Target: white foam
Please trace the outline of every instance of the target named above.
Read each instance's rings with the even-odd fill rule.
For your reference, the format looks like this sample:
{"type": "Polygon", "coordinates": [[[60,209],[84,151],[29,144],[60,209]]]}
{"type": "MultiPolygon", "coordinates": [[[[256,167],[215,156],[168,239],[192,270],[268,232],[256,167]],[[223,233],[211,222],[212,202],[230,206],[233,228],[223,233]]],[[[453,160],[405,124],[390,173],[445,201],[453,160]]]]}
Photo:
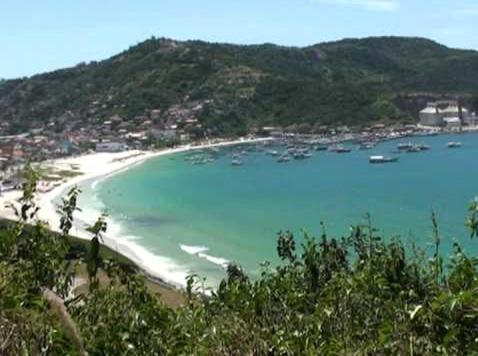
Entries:
{"type": "Polygon", "coordinates": [[[226,259],[218,257],[216,257],[203,253],[198,253],[198,257],[200,257],[212,263],[220,266],[225,269],[229,264],[230,261],[226,259]]]}
{"type": "Polygon", "coordinates": [[[124,238],[131,241],[136,241],[141,240],[143,239],[139,236],[131,235],[126,235],[128,236],[124,236],[124,238]]]}
{"type": "MultiPolygon", "coordinates": [[[[137,244],[134,240],[126,239],[122,240],[116,239],[112,239],[117,245],[117,252],[121,253],[130,258],[148,273],[154,276],[158,276],[166,282],[181,287],[185,287],[186,283],[186,279],[189,273],[171,259],[166,257],[156,255],[145,248],[137,244]]],[[[106,242],[111,239],[105,239],[106,242]]],[[[108,243],[111,248],[112,246],[108,243]]]]}
{"type": "Polygon", "coordinates": [[[210,250],[206,247],[200,246],[190,246],[182,244],[179,245],[181,250],[191,255],[197,255],[202,252],[204,252],[210,250]]]}
{"type": "Polygon", "coordinates": [[[189,254],[197,256],[223,268],[227,268],[228,265],[230,261],[226,259],[219,257],[212,256],[205,253],[203,253],[209,250],[209,248],[202,246],[190,246],[182,244],[180,244],[180,249],[189,254]]]}
{"type": "MultiPolygon", "coordinates": [[[[150,275],[160,278],[167,283],[180,287],[186,287],[186,278],[191,273],[169,258],[157,255],[149,251],[137,242],[143,239],[139,236],[126,234],[120,223],[116,221],[110,216],[106,217],[107,227],[107,231],[104,235],[104,242],[107,246],[130,259],[150,275]]],[[[87,225],[93,225],[105,207],[100,200],[96,198],[96,194],[93,194],[88,197],[88,204],[83,204],[89,208],[84,209],[76,214],[78,218],[74,228],[76,235],[83,238],[90,239],[91,235],[84,230],[87,225]]]]}
{"type": "Polygon", "coordinates": [[[94,180],[91,185],[91,189],[94,190],[95,190],[98,184],[101,180],[102,179],[96,179],[98,180],[94,180]]]}
{"type": "MultiPolygon", "coordinates": [[[[139,156],[124,163],[117,162],[113,163],[113,157],[121,158],[114,154],[100,153],[89,156],[84,156],[52,162],[56,164],[65,163],[80,164],[83,175],[71,179],[66,183],[48,193],[42,195],[43,201],[47,202],[49,206],[42,208],[40,217],[48,221],[57,221],[58,216],[55,212],[56,208],[54,202],[64,196],[69,189],[75,185],[89,184],[92,179],[91,190],[95,191],[98,187],[97,185],[104,180],[114,175],[146,162],[148,159],[174,153],[198,150],[208,147],[216,147],[233,145],[238,143],[267,141],[271,138],[248,140],[241,139],[237,141],[223,142],[199,146],[186,146],[159,152],[150,153],[139,152],[139,156]]],[[[137,239],[131,236],[127,237],[120,235],[121,225],[108,217],[108,229],[104,239],[106,245],[131,259],[140,267],[153,276],[161,278],[167,282],[181,287],[185,287],[188,271],[169,258],[159,256],[150,252],[145,248],[136,243],[137,239]]],[[[104,206],[96,195],[92,194],[86,203],[80,202],[80,208],[88,207],[81,212],[76,212],[75,217],[80,217],[76,221],[72,230],[73,234],[84,239],[91,239],[91,234],[85,231],[84,226],[93,224],[103,211],[104,206]]],[[[228,260],[204,254],[204,250],[197,255],[223,267],[227,266],[228,260]]]]}

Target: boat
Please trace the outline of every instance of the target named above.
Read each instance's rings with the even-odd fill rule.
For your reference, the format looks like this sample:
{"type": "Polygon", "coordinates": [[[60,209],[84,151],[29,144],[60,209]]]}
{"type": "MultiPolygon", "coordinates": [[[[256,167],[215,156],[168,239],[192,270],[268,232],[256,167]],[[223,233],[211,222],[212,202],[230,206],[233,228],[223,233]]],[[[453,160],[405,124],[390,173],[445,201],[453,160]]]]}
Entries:
{"type": "Polygon", "coordinates": [[[232,160],[231,164],[234,166],[240,166],[244,163],[238,158],[236,158],[232,160]]]}
{"type": "Polygon", "coordinates": [[[390,157],[381,155],[377,155],[375,156],[370,156],[369,158],[369,162],[373,164],[389,163],[396,162],[398,161],[398,157],[390,157]]]}
{"type": "Polygon", "coordinates": [[[267,151],[267,154],[273,156],[279,156],[280,153],[278,151],[274,150],[271,150],[267,151]]]}
{"type": "Polygon", "coordinates": [[[359,150],[369,150],[375,148],[376,145],[373,143],[362,143],[361,145],[360,143],[359,150]]]}
{"type": "Polygon", "coordinates": [[[293,154],[294,159],[298,160],[307,159],[312,157],[312,154],[308,153],[309,152],[298,151],[293,154]]]}
{"type": "Polygon", "coordinates": [[[450,141],[449,143],[448,141],[447,147],[450,148],[458,148],[462,146],[462,143],[460,142],[450,141]]]}
{"type": "Polygon", "coordinates": [[[194,165],[203,165],[207,163],[208,163],[207,159],[203,158],[201,158],[196,160],[195,160],[191,163],[194,165]]]}
{"type": "Polygon", "coordinates": [[[334,151],[337,153],[347,153],[351,152],[351,149],[340,145],[334,148],[334,151]]]}
{"type": "Polygon", "coordinates": [[[407,154],[408,153],[415,153],[420,152],[422,151],[420,147],[416,145],[413,145],[406,149],[407,154]]]}
{"type": "Polygon", "coordinates": [[[408,150],[414,146],[413,144],[409,142],[410,143],[401,143],[397,145],[397,149],[400,150],[408,150]]]}
{"type": "Polygon", "coordinates": [[[277,161],[278,163],[282,163],[289,162],[291,158],[289,155],[283,155],[279,157],[277,161]]]}
{"type": "Polygon", "coordinates": [[[415,146],[421,151],[430,150],[431,146],[424,144],[419,144],[415,146]]]}
{"type": "Polygon", "coordinates": [[[326,145],[318,145],[313,148],[317,151],[326,151],[328,149],[326,145]]]}

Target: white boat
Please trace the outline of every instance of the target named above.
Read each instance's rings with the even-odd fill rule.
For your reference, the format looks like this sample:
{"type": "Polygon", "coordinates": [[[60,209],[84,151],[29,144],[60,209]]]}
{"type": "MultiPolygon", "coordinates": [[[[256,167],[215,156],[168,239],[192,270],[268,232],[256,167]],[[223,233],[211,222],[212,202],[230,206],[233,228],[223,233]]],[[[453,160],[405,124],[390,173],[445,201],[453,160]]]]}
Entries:
{"type": "Polygon", "coordinates": [[[407,150],[413,147],[414,146],[413,144],[409,142],[410,143],[401,143],[397,145],[397,149],[400,150],[407,150]]]}
{"type": "Polygon", "coordinates": [[[406,149],[407,154],[408,153],[415,153],[420,152],[423,150],[417,145],[413,145],[406,149]]]}
{"type": "Polygon", "coordinates": [[[417,147],[418,147],[420,151],[430,150],[431,148],[431,146],[424,144],[418,144],[417,147]]]}
{"type": "Polygon", "coordinates": [[[448,141],[447,147],[450,148],[458,148],[462,146],[462,144],[463,143],[459,142],[450,141],[449,143],[448,141]]]}
{"type": "Polygon", "coordinates": [[[334,147],[333,151],[337,153],[347,153],[351,152],[351,149],[341,145],[339,145],[334,147]]]}
{"type": "Polygon", "coordinates": [[[278,163],[282,163],[289,162],[291,158],[289,155],[283,155],[279,157],[277,161],[278,163]]]}
{"type": "Polygon", "coordinates": [[[272,156],[279,156],[280,153],[278,151],[274,150],[270,150],[266,153],[272,156]]]}
{"type": "Polygon", "coordinates": [[[241,166],[243,164],[241,160],[237,158],[235,159],[233,159],[231,163],[234,166],[241,166]]]}
{"type": "Polygon", "coordinates": [[[370,156],[369,158],[369,162],[373,164],[388,163],[395,162],[399,161],[397,157],[389,157],[381,155],[377,155],[375,156],[370,156]]]}
{"type": "Polygon", "coordinates": [[[360,143],[359,150],[369,150],[375,148],[376,144],[374,143],[362,143],[361,145],[360,143]]]}
{"type": "Polygon", "coordinates": [[[312,154],[308,152],[302,151],[298,151],[293,154],[294,159],[298,160],[307,159],[312,157],[312,154]]]}

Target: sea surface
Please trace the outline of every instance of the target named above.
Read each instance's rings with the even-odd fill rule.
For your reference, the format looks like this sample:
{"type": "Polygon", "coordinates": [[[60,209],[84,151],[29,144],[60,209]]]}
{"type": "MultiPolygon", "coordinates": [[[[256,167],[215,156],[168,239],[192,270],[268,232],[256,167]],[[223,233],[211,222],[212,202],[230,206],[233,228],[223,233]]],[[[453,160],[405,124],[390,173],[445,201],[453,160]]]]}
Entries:
{"type": "Polygon", "coordinates": [[[413,242],[425,249],[430,249],[432,234],[431,211],[436,211],[444,256],[450,253],[453,242],[459,242],[468,253],[478,253],[478,241],[471,240],[464,224],[469,204],[478,194],[478,134],[465,134],[449,136],[418,137],[385,142],[370,150],[359,151],[355,145],[351,153],[315,152],[311,159],[281,163],[264,152],[250,152],[242,158],[244,165],[231,166],[231,154],[240,148],[223,148],[215,162],[203,165],[194,165],[184,159],[190,154],[186,153],[156,158],[105,179],[85,183],[80,201],[83,210],[82,219],[89,222],[105,208],[109,216],[109,228],[119,245],[124,243],[135,248],[136,258],[171,282],[184,283],[184,276],[193,273],[207,278],[207,285],[215,286],[224,275],[224,266],[230,261],[238,263],[253,277],[259,275],[262,261],[277,261],[276,252],[277,233],[282,230],[292,230],[300,242],[305,232],[317,236],[322,233],[322,221],[329,236],[348,236],[351,225],[364,223],[365,213],[370,213],[374,227],[388,237],[400,236],[407,243],[413,242]],[[393,153],[400,142],[424,143],[431,146],[431,150],[418,153],[393,153]],[[368,156],[377,154],[399,156],[399,162],[374,166],[368,162],[368,156]],[[462,148],[450,149],[445,146],[451,140],[463,142],[462,148]]]}

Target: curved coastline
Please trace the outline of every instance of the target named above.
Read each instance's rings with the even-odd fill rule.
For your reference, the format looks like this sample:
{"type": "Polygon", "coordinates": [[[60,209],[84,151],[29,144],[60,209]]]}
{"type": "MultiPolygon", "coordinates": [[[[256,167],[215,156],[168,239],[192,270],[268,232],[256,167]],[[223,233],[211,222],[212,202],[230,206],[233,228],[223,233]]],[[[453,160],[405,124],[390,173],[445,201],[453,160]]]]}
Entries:
{"type": "MultiPolygon", "coordinates": [[[[37,217],[48,224],[51,230],[59,232],[59,215],[57,211],[57,204],[72,187],[102,181],[112,176],[130,169],[154,158],[184,152],[213,147],[227,146],[268,141],[271,138],[257,138],[218,142],[194,146],[190,145],[158,151],[128,151],[117,153],[99,153],[45,162],[44,164],[63,169],[67,166],[77,165],[82,174],[67,180],[47,193],[40,193],[37,198],[37,204],[41,207],[37,217]]],[[[115,251],[133,261],[147,276],[178,288],[185,288],[186,278],[189,273],[183,270],[170,258],[153,254],[139,244],[133,239],[126,236],[121,237],[119,225],[111,220],[104,238],[104,244],[115,251]]],[[[13,212],[5,207],[8,203],[13,203],[21,196],[21,192],[15,191],[0,197],[0,216],[10,219],[15,219],[13,212]]],[[[91,224],[95,221],[79,221],[75,223],[71,234],[82,239],[89,239],[92,237],[85,231],[85,223],[91,224]]]]}

